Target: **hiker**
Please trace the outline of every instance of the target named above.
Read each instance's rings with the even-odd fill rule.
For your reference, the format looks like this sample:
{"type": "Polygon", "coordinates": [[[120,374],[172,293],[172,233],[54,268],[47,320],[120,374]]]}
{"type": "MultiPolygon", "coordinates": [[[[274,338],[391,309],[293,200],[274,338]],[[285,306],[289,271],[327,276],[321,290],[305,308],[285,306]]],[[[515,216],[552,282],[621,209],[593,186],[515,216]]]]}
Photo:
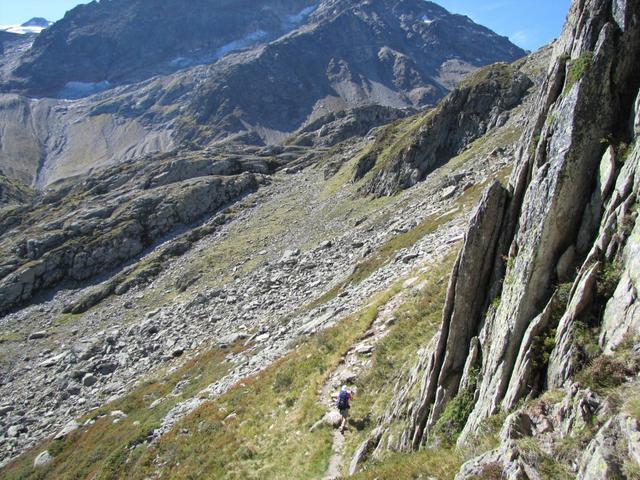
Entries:
{"type": "Polygon", "coordinates": [[[343,385],[340,392],[338,396],[337,407],[339,411],[342,418],[340,428],[340,432],[343,434],[347,427],[347,422],[350,406],[350,402],[352,399],[352,395],[347,389],[346,385],[343,385]]]}

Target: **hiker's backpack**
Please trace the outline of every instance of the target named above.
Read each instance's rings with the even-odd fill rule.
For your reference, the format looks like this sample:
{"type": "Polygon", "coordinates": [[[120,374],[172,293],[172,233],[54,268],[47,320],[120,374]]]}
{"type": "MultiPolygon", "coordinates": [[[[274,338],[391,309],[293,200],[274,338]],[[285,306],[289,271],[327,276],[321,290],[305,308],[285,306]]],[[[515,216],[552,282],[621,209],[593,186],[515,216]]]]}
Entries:
{"type": "Polygon", "coordinates": [[[339,394],[337,403],[336,407],[340,410],[348,409],[349,407],[349,402],[348,404],[349,397],[349,393],[346,391],[341,391],[339,394]]]}

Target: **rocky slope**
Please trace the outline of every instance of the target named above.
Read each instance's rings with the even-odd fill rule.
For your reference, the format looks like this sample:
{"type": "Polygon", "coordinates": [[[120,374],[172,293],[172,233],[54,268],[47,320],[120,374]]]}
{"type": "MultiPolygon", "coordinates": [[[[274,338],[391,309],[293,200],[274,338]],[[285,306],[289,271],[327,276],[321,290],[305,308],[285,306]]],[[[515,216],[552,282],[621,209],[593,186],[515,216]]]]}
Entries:
{"type": "Polygon", "coordinates": [[[294,342],[334,324],[360,307],[363,301],[414,269],[417,261],[439,259],[460,237],[469,203],[458,201],[464,189],[451,180],[463,174],[469,187],[504,169],[507,160],[482,148],[481,158],[441,171],[422,187],[384,207],[359,197],[348,182],[336,192],[326,181],[323,167],[317,165],[295,174],[280,172],[270,183],[196,229],[172,239],[165,239],[162,246],[140,258],[135,269],[125,270],[115,281],[128,287],[111,289],[112,278],[82,289],[65,288],[32,306],[2,318],[3,351],[8,358],[19,358],[18,363],[3,363],[3,391],[12,393],[13,402],[3,406],[5,460],[72,424],[59,438],[72,434],[74,418],[123,394],[162,365],[172,365],[214,346],[245,344],[252,346],[228,357],[230,368],[228,375],[188,395],[169,396],[156,435],[159,439],[208,398],[216,398],[242,379],[260,371],[291,350],[294,342]],[[378,266],[360,282],[351,279],[355,267],[369,268],[369,261],[378,266]],[[63,313],[71,306],[84,304],[88,299],[98,304],[85,313],[63,313]],[[407,235],[406,247],[385,251],[385,244],[407,235]],[[434,224],[432,232],[419,234],[425,220],[434,224]],[[400,221],[389,213],[400,211],[409,219],[400,221]],[[328,293],[318,306],[309,308],[310,302],[328,293]],[[445,184],[451,193],[441,195],[445,184]],[[33,395],[34,389],[42,389],[42,394],[33,395]],[[408,239],[416,234],[419,241],[408,239]]]}
{"type": "MultiPolygon", "coordinates": [[[[1,177],[2,300],[7,313],[0,321],[0,397],[0,418],[3,478],[329,478],[350,474],[355,478],[636,479],[640,471],[640,311],[638,307],[640,153],[639,6],[631,1],[576,0],[556,44],[513,64],[497,64],[474,73],[429,113],[384,104],[322,114],[274,147],[219,142],[204,148],[221,117],[203,115],[187,125],[178,118],[178,131],[195,137],[169,153],[137,158],[39,196],[1,177]],[[349,431],[343,436],[332,431],[331,393],[344,382],[356,391],[349,431]]],[[[377,22],[380,28],[390,25],[375,8],[392,6],[403,23],[415,21],[407,2],[361,2],[353,9],[340,2],[324,2],[310,15],[318,21],[257,49],[230,55],[217,66],[231,69],[234,55],[250,62],[334,21],[377,22]]],[[[197,67],[203,82],[186,89],[179,73],[143,83],[152,100],[157,85],[172,85],[179,93],[167,103],[199,98],[213,77],[208,67],[197,67]]],[[[75,102],[98,116],[123,107],[106,94],[75,102]]],[[[139,118],[172,114],[140,99],[139,118]]],[[[136,98],[137,87],[118,87],[119,98],[136,98]]]]}
{"type": "MultiPolygon", "coordinates": [[[[268,181],[268,175],[286,164],[291,169],[298,163],[314,163],[322,152],[320,145],[357,134],[377,123],[397,118],[402,112],[382,107],[368,107],[352,114],[360,119],[327,117],[318,134],[322,138],[312,150],[299,145],[309,133],[304,131],[287,147],[275,148],[224,147],[195,152],[179,151],[153,158],[149,157],[107,170],[79,184],[44,197],[41,203],[18,211],[10,211],[0,219],[4,234],[0,243],[3,259],[0,269],[0,311],[6,312],[31,300],[33,296],[68,280],[86,281],[105,271],[106,267],[117,268],[154,245],[157,240],[214,213],[224,206],[268,181]],[[81,202],[84,211],[79,213],[76,206],[81,202]],[[365,121],[372,115],[375,120],[365,121]]],[[[499,98],[506,91],[518,90],[516,96],[508,100],[513,110],[533,82],[515,67],[496,65],[473,76],[471,92],[466,84],[454,91],[451,98],[463,97],[470,100],[460,112],[476,112],[478,102],[486,102],[489,92],[499,98]]],[[[420,131],[431,128],[431,124],[449,124],[451,113],[448,99],[444,106],[425,116],[420,115],[410,121],[401,121],[400,125],[418,126],[420,131]]],[[[439,129],[439,137],[462,147],[475,138],[468,131],[468,124],[463,123],[456,128],[449,125],[447,136],[439,129]]],[[[120,275],[118,280],[106,287],[94,298],[68,308],[73,312],[85,310],[126,282],[126,275],[120,275]]],[[[379,174],[372,177],[362,168],[363,158],[367,158],[378,149],[374,146],[358,159],[354,177],[367,183],[361,190],[376,182],[379,174]]],[[[327,170],[328,178],[345,163],[334,160],[327,170]]],[[[509,116],[504,114],[501,121],[481,128],[492,129],[504,126],[509,116]]],[[[455,152],[437,152],[443,165],[455,152]]],[[[383,129],[378,138],[389,136],[388,129],[383,129]]]]}
{"type": "Polygon", "coordinates": [[[516,108],[505,124],[491,128],[491,135],[435,170],[423,184],[384,202],[357,193],[368,177],[352,184],[358,158],[378,136],[375,132],[363,139],[342,131],[360,133],[376,122],[391,120],[409,125],[424,122],[424,115],[403,118],[408,112],[382,107],[368,107],[349,115],[330,115],[276,148],[220,145],[203,150],[179,150],[168,154],[150,156],[105,170],[84,181],[52,191],[33,204],[17,204],[2,217],[4,258],[2,295],[5,310],[22,306],[2,319],[2,343],[6,358],[21,358],[17,364],[3,363],[3,392],[13,391],[17,402],[2,406],[6,460],[67,427],[58,440],[73,440],[79,416],[133,390],[141,378],[162,373],[162,365],[179,365],[211,348],[246,345],[237,355],[228,351],[228,371],[218,379],[162,400],[161,415],[149,442],[159,442],[206,404],[205,397],[214,399],[291,352],[295,342],[338,323],[345,316],[356,311],[373,295],[407,276],[423,260],[431,265],[459,241],[463,224],[483,184],[509,170],[510,143],[520,130],[523,118],[516,108]]]}
{"type": "Polygon", "coordinates": [[[496,126],[504,125],[511,110],[519,105],[532,84],[531,80],[514,66],[503,64],[490,66],[473,73],[436,108],[426,115],[426,120],[413,132],[390,145],[386,144],[388,137],[382,134],[377,145],[373,146],[370,152],[360,158],[354,179],[359,180],[375,168],[376,172],[362,189],[363,194],[391,195],[410,187],[423,180],[435,167],[460,153],[468,144],[496,126]]]}
{"type": "Polygon", "coordinates": [[[621,392],[633,388],[638,371],[638,326],[636,261],[632,254],[637,250],[638,136],[638,70],[634,59],[640,48],[639,11],[636,3],[596,1],[574,3],[562,36],[556,43],[546,79],[519,145],[517,167],[507,189],[496,184],[487,190],[473,218],[449,284],[442,327],[420,359],[412,380],[419,385],[418,391],[409,383],[400,387],[397,401],[390,407],[373,434],[354,457],[352,472],[375,449],[378,455],[386,448],[409,450],[436,443],[443,433],[460,432],[459,447],[476,440],[489,416],[513,411],[502,430],[500,447],[466,464],[456,478],[474,478],[494,472],[507,478],[543,478],[549,474],[541,460],[553,463],[557,475],[584,478],[636,478],[638,457],[637,419],[630,416],[624,405],[606,398],[616,386],[621,392]],[[557,392],[542,401],[518,408],[521,401],[537,397],[546,391],[557,392]],[[401,434],[392,436],[393,425],[399,423],[401,434]]]}

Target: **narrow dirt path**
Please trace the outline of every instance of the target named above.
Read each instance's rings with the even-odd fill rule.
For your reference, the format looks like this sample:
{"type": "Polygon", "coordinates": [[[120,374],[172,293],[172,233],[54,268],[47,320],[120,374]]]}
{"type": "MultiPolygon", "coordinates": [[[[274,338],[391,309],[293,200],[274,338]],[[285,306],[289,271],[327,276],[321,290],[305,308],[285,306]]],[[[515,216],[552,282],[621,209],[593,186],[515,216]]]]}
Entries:
{"type": "MultiPolygon", "coordinates": [[[[395,311],[405,298],[401,291],[391,299],[381,308],[372,324],[362,337],[348,350],[335,370],[330,374],[318,393],[321,402],[327,409],[327,413],[334,411],[338,393],[341,386],[345,384],[352,387],[356,380],[370,369],[372,364],[371,356],[375,350],[377,343],[387,335],[390,326],[394,319],[395,311]]],[[[336,427],[333,433],[332,454],[327,470],[322,480],[333,480],[341,476],[344,459],[344,453],[345,435],[336,427]]],[[[354,401],[357,401],[357,391],[354,391],[354,401]]]]}

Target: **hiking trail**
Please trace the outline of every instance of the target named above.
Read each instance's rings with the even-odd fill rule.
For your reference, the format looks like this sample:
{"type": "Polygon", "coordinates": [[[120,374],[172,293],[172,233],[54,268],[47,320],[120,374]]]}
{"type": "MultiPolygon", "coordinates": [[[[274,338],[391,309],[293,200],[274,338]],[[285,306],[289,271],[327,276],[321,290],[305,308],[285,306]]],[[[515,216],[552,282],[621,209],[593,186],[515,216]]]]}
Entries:
{"type": "MultiPolygon", "coordinates": [[[[337,396],[341,385],[348,385],[354,396],[353,402],[357,402],[357,391],[353,386],[357,378],[370,369],[372,365],[372,355],[379,341],[386,336],[395,319],[395,311],[404,299],[404,293],[400,292],[393,297],[379,309],[375,319],[365,333],[345,354],[337,367],[329,376],[318,393],[321,404],[327,407],[327,413],[337,413],[336,406],[337,396]]],[[[335,427],[333,432],[332,453],[327,470],[323,476],[323,480],[333,480],[340,477],[344,462],[344,455],[345,435],[339,431],[339,427],[335,427]]]]}

